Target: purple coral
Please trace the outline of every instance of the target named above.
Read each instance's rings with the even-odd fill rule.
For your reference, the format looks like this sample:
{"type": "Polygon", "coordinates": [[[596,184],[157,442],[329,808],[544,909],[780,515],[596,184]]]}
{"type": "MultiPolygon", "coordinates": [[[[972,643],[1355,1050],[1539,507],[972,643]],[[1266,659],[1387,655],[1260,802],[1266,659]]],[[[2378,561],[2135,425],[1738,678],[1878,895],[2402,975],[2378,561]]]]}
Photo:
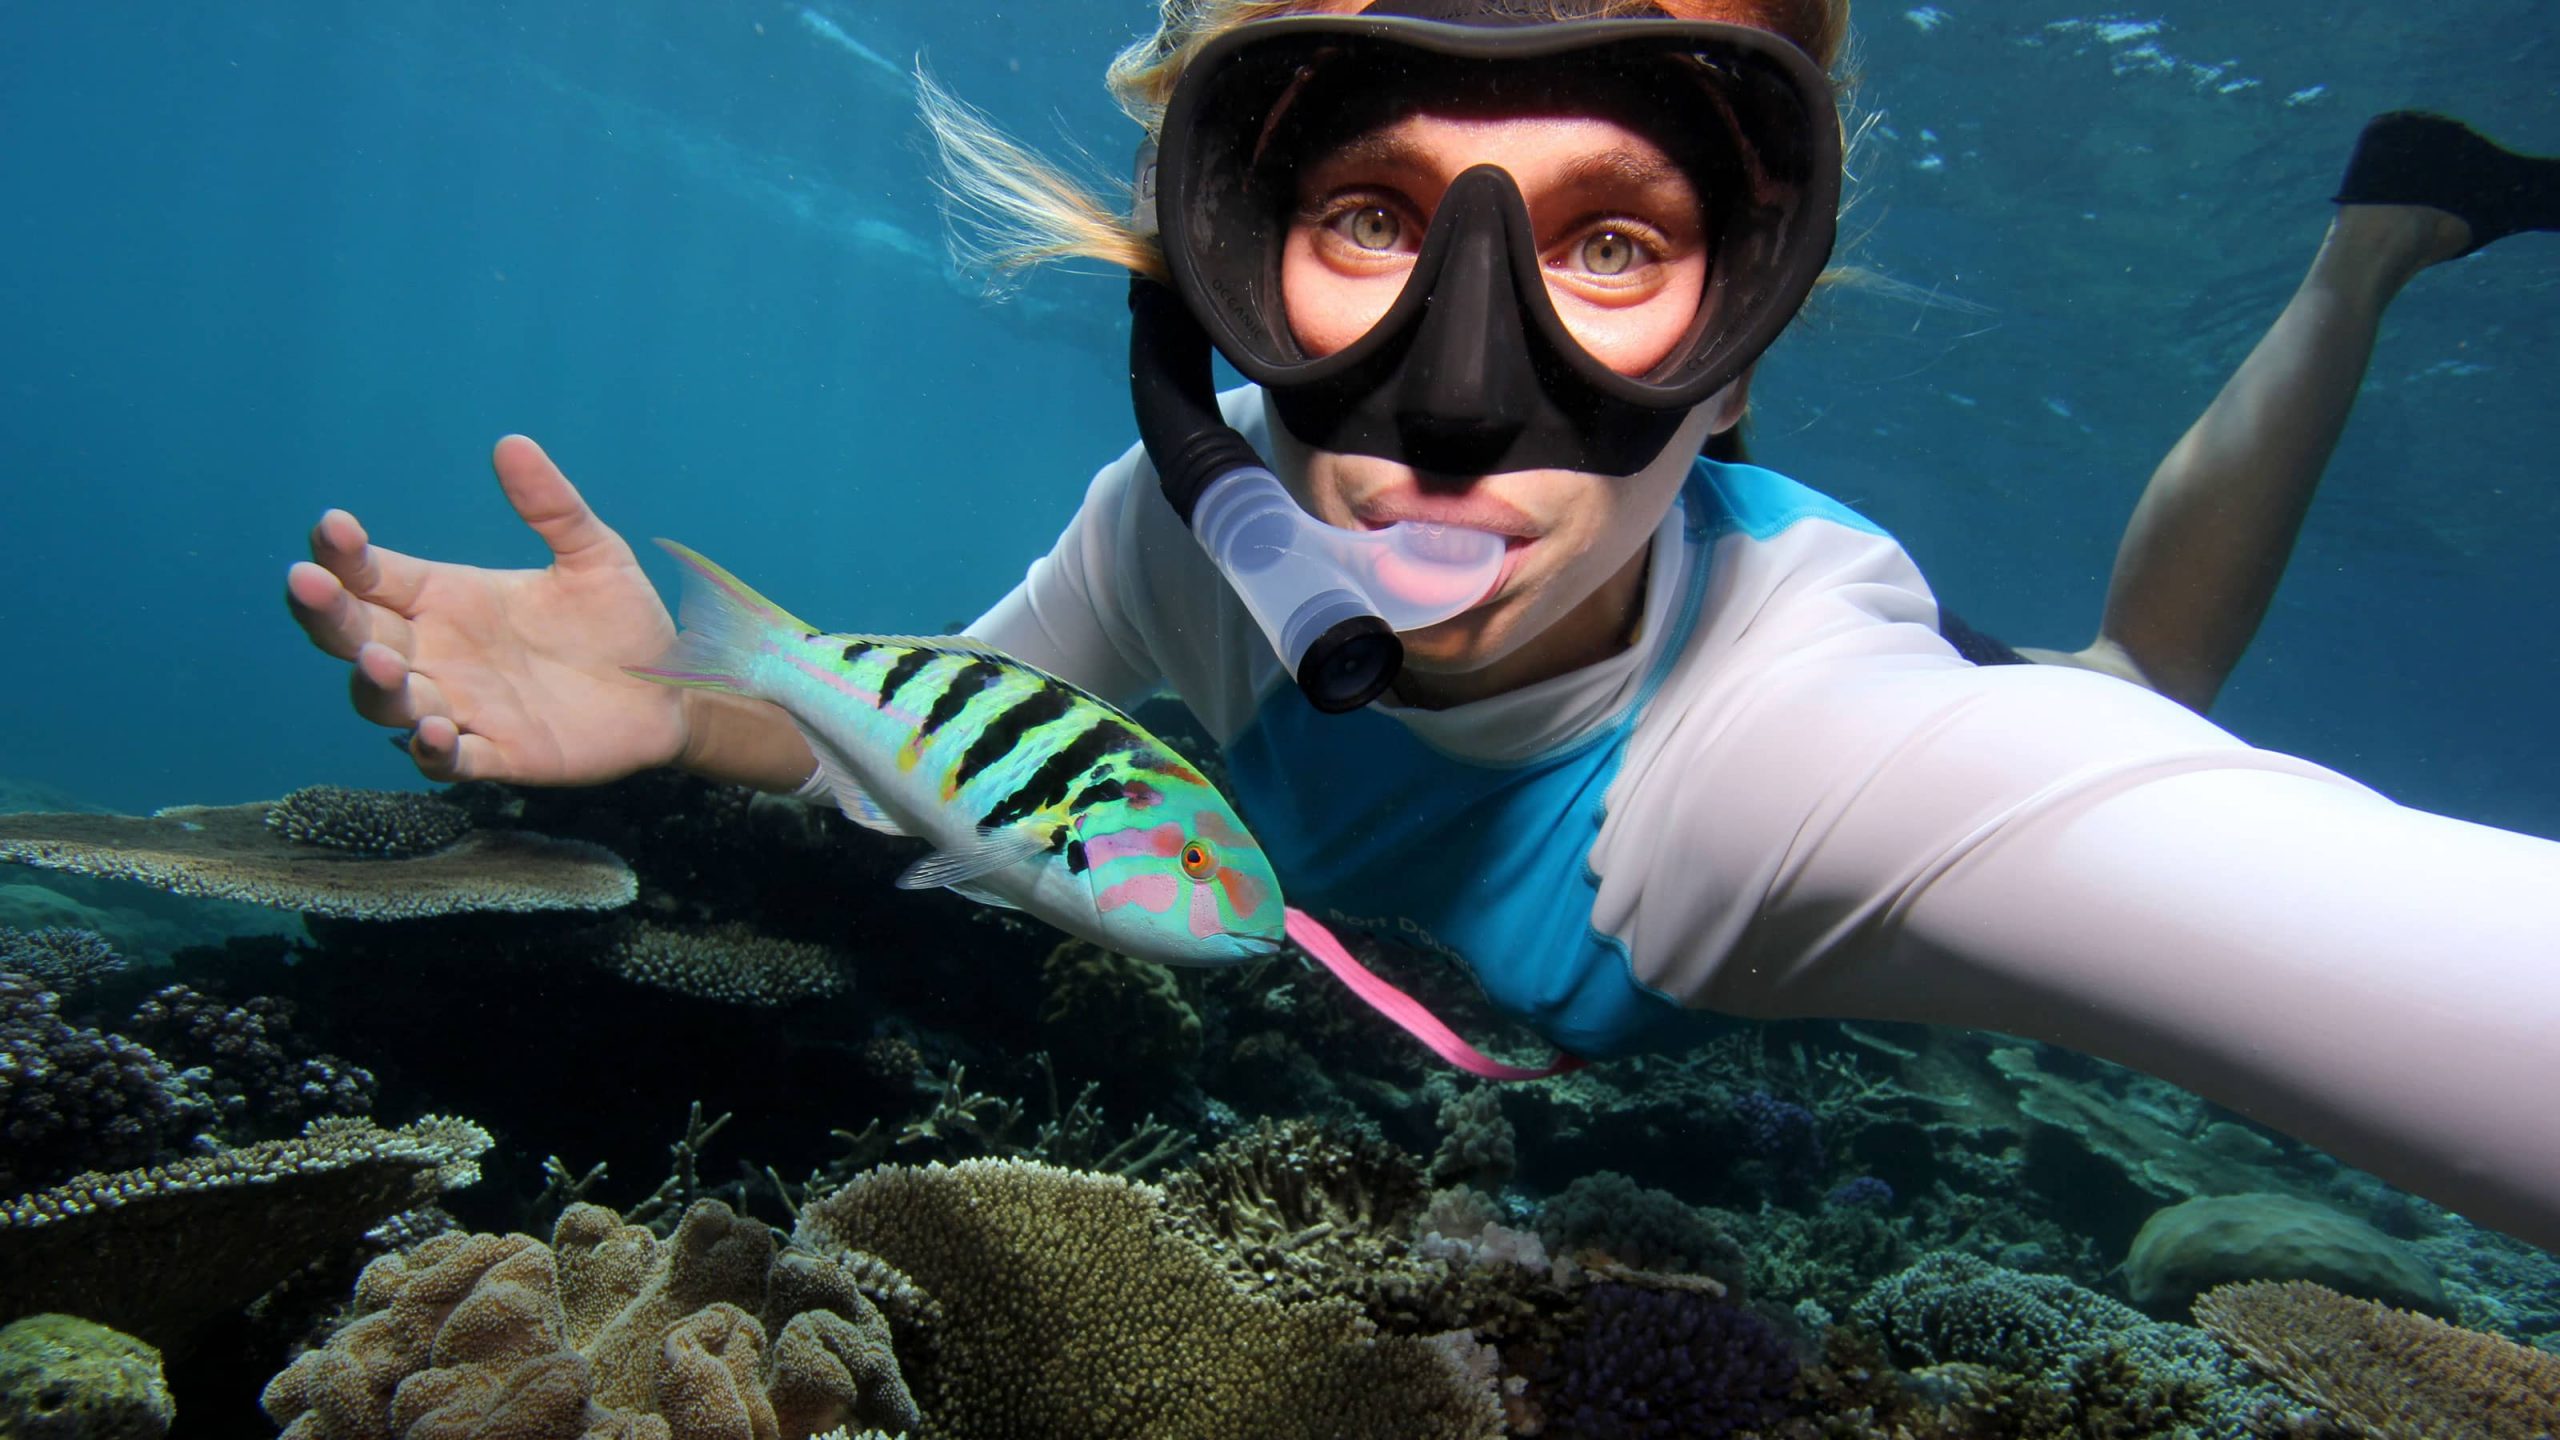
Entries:
{"type": "Polygon", "coordinates": [[[0,1197],[38,1188],[85,1169],[118,1170],[146,1165],[182,1147],[210,1117],[210,1105],[151,1050],[122,1036],[70,1025],[58,1016],[59,996],[24,975],[0,972],[0,1197]]]}
{"type": "Polygon", "coordinates": [[[186,1066],[222,1113],[226,1132],[236,1139],[253,1134],[270,1138],[293,1134],[306,1120],[330,1115],[361,1116],[370,1109],[376,1085],[370,1072],[331,1055],[315,1053],[293,1030],[293,1009],[288,1001],[260,996],[235,1005],[183,985],[171,985],[142,1002],[124,1029],[176,1065],[186,1066]]]}
{"type": "Polygon", "coordinates": [[[1545,1374],[1544,1406],[1553,1432],[1586,1440],[1642,1440],[1646,1437],[1716,1440],[1736,1431],[1770,1425],[1784,1418],[1797,1386],[1799,1363],[1782,1338],[1753,1312],[1702,1292],[1604,1284],[1592,1288],[1582,1308],[1582,1330],[1559,1347],[1545,1374]]]}
{"type": "Polygon", "coordinates": [[[1784,1177],[1809,1182],[1819,1175],[1826,1161],[1815,1115],[1804,1107],[1758,1090],[1742,1096],[1734,1105],[1734,1116],[1742,1128],[1749,1154],[1771,1162],[1784,1177]]]}
{"type": "Polygon", "coordinates": [[[1827,1204],[1839,1208],[1869,1208],[1881,1210],[1890,1208],[1895,1198],[1895,1193],[1889,1183],[1873,1175],[1861,1175],[1836,1187],[1826,1197],[1827,1204]]]}

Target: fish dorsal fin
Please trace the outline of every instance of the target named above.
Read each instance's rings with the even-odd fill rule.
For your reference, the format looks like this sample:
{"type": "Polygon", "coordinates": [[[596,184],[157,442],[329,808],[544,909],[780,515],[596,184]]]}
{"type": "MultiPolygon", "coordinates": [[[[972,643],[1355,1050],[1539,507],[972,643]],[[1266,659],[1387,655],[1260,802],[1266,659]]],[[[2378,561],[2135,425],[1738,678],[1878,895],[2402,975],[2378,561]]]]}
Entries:
{"type": "Polygon", "coordinates": [[[979,655],[994,658],[1010,660],[1010,656],[991,644],[966,635],[935,635],[847,634],[828,637],[836,640],[886,647],[979,655]]]}
{"type": "Polygon", "coordinates": [[[935,851],[918,860],[895,880],[898,888],[923,889],[954,886],[970,882],[1043,853],[1048,847],[1043,827],[1020,824],[996,829],[980,829],[974,841],[955,848],[935,851]]]}
{"type": "Polygon", "coordinates": [[[846,767],[820,747],[813,746],[817,759],[818,777],[825,791],[847,817],[866,828],[885,835],[906,836],[912,833],[887,814],[850,774],[846,767]]]}

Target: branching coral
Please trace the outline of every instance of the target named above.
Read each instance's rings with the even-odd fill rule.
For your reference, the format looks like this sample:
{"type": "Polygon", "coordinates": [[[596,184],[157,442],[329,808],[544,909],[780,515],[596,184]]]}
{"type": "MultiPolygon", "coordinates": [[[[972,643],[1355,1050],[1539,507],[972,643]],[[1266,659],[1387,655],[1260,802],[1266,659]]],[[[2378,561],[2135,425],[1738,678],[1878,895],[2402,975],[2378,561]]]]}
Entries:
{"type": "Polygon", "coordinates": [[[1557,1432],[1584,1440],[1637,1440],[1641,1437],[1715,1440],[1739,1430],[1771,1425],[1783,1418],[1796,1391],[1798,1364],[1783,1338],[1747,1308],[1698,1292],[1605,1284],[1594,1287],[1584,1300],[1579,1324],[1555,1354],[1534,1394],[1557,1432]]]}
{"type": "Polygon", "coordinates": [[[1169,967],[1116,954],[1081,940],[1069,940],[1055,947],[1041,964],[1045,995],[1040,1017],[1044,1036],[1074,1072],[1125,1074],[1142,1079],[1160,1077],[1188,1068],[1201,1057],[1202,1025],[1169,967]]]}
{"type": "Polygon", "coordinates": [[[69,813],[0,815],[0,861],[142,883],[176,893],[359,920],[403,919],[464,912],[618,908],[634,899],[637,883],[629,867],[601,847],[518,832],[475,830],[432,854],[397,859],[291,841],[267,827],[268,804],[226,807],[177,807],[146,818],[69,813]]]}
{"type": "Polygon", "coordinates": [[[2216,1288],[2195,1303],[2195,1317],[2213,1335],[2292,1392],[2373,1440],[2542,1440],[2560,1432],[2560,1359],[2490,1335],[2458,1328],[2431,1318],[2348,1297],[2309,1282],[2257,1282],[2216,1288]]]}
{"type": "Polygon", "coordinates": [[[0,972],[17,972],[57,991],[73,991],[124,969],[125,961],[102,935],[93,930],[69,926],[44,926],[31,929],[0,928],[0,972]]]}
{"type": "Polygon", "coordinates": [[[1620,1173],[1604,1171],[1576,1179],[1540,1209],[1539,1232],[1550,1251],[1561,1256],[1590,1252],[1638,1269],[1707,1275],[1720,1281],[1737,1300],[1744,1295],[1749,1264],[1741,1247],[1705,1213],[1666,1192],[1643,1187],[1620,1173]]]}
{"type": "Polygon", "coordinates": [[[187,1068],[196,1088],[213,1102],[222,1117],[224,1138],[236,1141],[262,1131],[262,1138],[293,1131],[310,1118],[360,1115],[371,1109],[376,1085],[371,1073],[336,1057],[317,1053],[292,1033],[293,1011],[291,1003],[263,996],[234,1005],[181,984],[165,987],[143,1001],[123,1029],[173,1065],[187,1068]]]}
{"type": "Polygon", "coordinates": [[[171,1350],[183,1350],[205,1323],[233,1312],[316,1258],[342,1252],[383,1221],[478,1178],[476,1159],[491,1143],[487,1132],[459,1118],[431,1117],[390,1132],[362,1120],[314,1120],[302,1135],[118,1174],[90,1173],[0,1206],[0,1292],[24,1308],[75,1311],[171,1350]]]}
{"type": "Polygon", "coordinates": [[[0,972],[0,1196],[48,1184],[82,1170],[137,1167],[172,1154],[214,1119],[212,1103],[151,1050],[122,1036],[69,1024],[59,1016],[59,996],[25,975],[0,972]]]}
{"type": "Polygon", "coordinates": [[[449,1235],[375,1262],[358,1281],[355,1320],[270,1382],[263,1403],[292,1440],[387,1440],[466,1433],[500,1437],[665,1437],[669,1440],[792,1440],[843,1425],[911,1428],[917,1420],[882,1319],[842,1268],[807,1252],[778,1253],[770,1229],[702,1201],[666,1241],[600,1207],[578,1205],[563,1214],[548,1248],[527,1236],[449,1235]]]}
{"type": "Polygon", "coordinates": [[[290,841],[390,858],[424,855],[457,841],[474,826],[468,810],[428,794],[354,789],[329,784],[298,789],[269,805],[263,823],[290,841]]]}
{"type": "Polygon", "coordinates": [[[941,1356],[916,1378],[930,1436],[998,1440],[1146,1437],[1151,1440],[1315,1437],[1495,1437],[1503,1430],[1490,1387],[1461,1362],[1458,1345],[1373,1333],[1354,1307],[1338,1302],[1288,1304],[1238,1293],[1213,1257],[1168,1221],[1162,1192],[1145,1185],[1024,1162],[975,1161],[949,1167],[882,1167],[803,1210],[797,1234],[811,1248],[849,1247],[875,1253],[914,1277],[948,1313],[941,1356]]]}
{"type": "Polygon", "coordinates": [[[1414,1160],[1384,1140],[1357,1131],[1305,1122],[1263,1120],[1251,1131],[1227,1141],[1166,1179],[1166,1204],[1200,1232],[1218,1242],[1241,1282],[1289,1299],[1304,1299],[1356,1281],[1355,1276],[1396,1259],[1430,1193],[1414,1160]]]}
{"type": "Polygon", "coordinates": [[[1434,1187],[1467,1186],[1497,1193],[1508,1184],[1517,1166],[1517,1132],[1502,1113],[1498,1087],[1482,1084],[1452,1094],[1440,1107],[1437,1117],[1444,1139],[1431,1158],[1427,1176],[1434,1187]]]}
{"type": "Polygon", "coordinates": [[[710,1001],[746,1006],[771,1007],[841,994],[850,984],[850,969],[844,958],[823,946],[762,935],[746,925],[732,922],[703,928],[679,928],[639,920],[622,929],[599,958],[604,967],[635,982],[710,1001]]]}

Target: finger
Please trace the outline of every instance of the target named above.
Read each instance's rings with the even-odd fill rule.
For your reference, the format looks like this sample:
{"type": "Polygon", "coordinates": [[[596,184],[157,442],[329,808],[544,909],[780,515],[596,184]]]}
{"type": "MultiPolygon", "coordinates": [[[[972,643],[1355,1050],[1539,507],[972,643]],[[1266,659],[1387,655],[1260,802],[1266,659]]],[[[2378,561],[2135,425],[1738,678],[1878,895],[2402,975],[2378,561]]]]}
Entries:
{"type": "Polygon", "coordinates": [[[451,706],[433,679],[411,670],[405,658],[388,646],[372,641],[359,648],[350,680],[350,697],[356,711],[369,721],[397,729],[414,729],[429,717],[450,717],[451,706]]]}
{"type": "Polygon", "coordinates": [[[355,599],[334,574],[312,562],[298,562],[288,570],[287,593],[288,610],[315,646],[335,658],[350,661],[367,642],[380,642],[404,653],[412,648],[413,636],[406,620],[390,611],[355,599]]]}
{"type": "Polygon", "coordinates": [[[508,435],[495,446],[491,464],[514,511],[548,544],[558,564],[567,569],[630,563],[633,555],[622,538],[595,515],[582,496],[536,442],[522,435],[508,435]]]}
{"type": "Polygon", "coordinates": [[[421,773],[428,779],[448,783],[499,776],[497,747],[484,737],[464,734],[449,718],[440,715],[423,718],[409,740],[409,752],[421,773]]]}
{"type": "Polygon", "coordinates": [[[340,508],[326,512],[310,533],[311,558],[338,578],[348,591],[359,599],[382,606],[403,615],[412,614],[430,569],[425,561],[371,544],[362,524],[350,513],[340,508]]]}

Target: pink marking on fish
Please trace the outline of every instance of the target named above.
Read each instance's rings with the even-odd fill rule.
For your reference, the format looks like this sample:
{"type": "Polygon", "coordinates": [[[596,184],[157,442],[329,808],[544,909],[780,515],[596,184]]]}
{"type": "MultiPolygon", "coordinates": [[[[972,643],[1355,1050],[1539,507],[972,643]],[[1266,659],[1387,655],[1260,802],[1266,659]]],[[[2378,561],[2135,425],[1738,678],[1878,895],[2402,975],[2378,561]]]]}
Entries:
{"type": "Polygon", "coordinates": [[[1203,810],[1197,817],[1196,823],[1202,837],[1222,846],[1239,846],[1256,848],[1249,834],[1240,827],[1229,823],[1225,816],[1214,810],[1203,810]]]}
{"type": "Polygon", "coordinates": [[[812,661],[799,654],[785,654],[783,658],[796,669],[816,680],[820,683],[872,708],[878,708],[881,698],[878,692],[862,688],[848,676],[821,663],[812,661]]]}
{"type": "Polygon", "coordinates": [[[1225,928],[1213,888],[1204,884],[1195,884],[1190,887],[1189,930],[1197,938],[1206,938],[1223,933],[1225,928]]]}
{"type": "Polygon", "coordinates": [[[1232,868],[1220,867],[1215,878],[1224,891],[1230,906],[1239,917],[1249,917],[1257,913],[1267,901],[1264,885],[1256,878],[1232,868]]]}
{"type": "Polygon", "coordinates": [[[1135,876],[1108,886],[1096,896],[1097,911],[1108,912],[1131,906],[1156,914],[1168,913],[1178,900],[1178,886],[1174,876],[1156,873],[1135,876]]]}
{"type": "Polygon", "coordinates": [[[1179,854],[1186,842],[1181,826],[1167,822],[1148,829],[1124,829],[1086,840],[1086,852],[1089,865],[1098,870],[1112,861],[1130,858],[1170,858],[1179,854]]]}
{"type": "Polygon", "coordinates": [[[1123,794],[1124,802],[1136,809],[1150,809],[1164,803],[1165,797],[1162,791],[1142,781],[1133,781],[1125,783],[1123,794]]]}

